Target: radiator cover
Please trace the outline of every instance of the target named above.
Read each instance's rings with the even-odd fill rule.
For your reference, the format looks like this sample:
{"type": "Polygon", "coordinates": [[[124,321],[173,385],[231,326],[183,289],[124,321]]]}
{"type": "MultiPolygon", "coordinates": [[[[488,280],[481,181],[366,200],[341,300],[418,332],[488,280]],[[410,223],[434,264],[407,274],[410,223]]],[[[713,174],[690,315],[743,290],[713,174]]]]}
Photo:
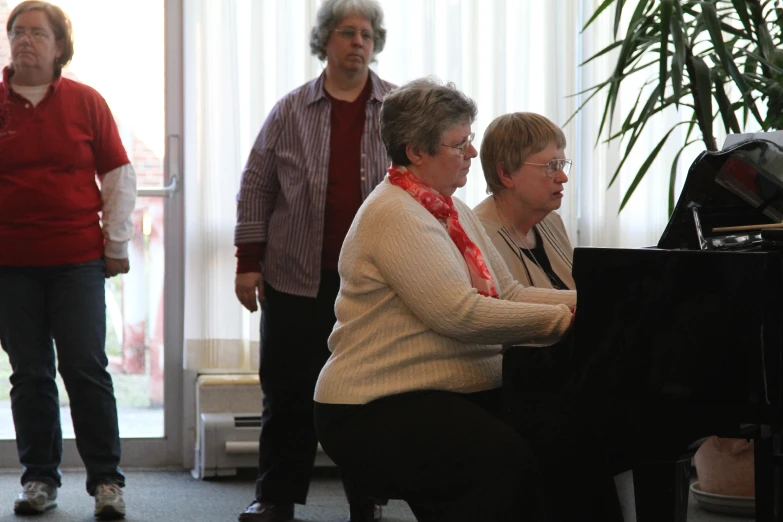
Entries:
{"type": "MultiPolygon", "coordinates": [[[[236,475],[239,468],[257,468],[258,463],[259,441],[261,418],[259,413],[202,413],[198,421],[199,429],[194,476],[201,479],[213,477],[236,475]]],[[[325,467],[334,466],[334,462],[324,453],[319,444],[314,466],[325,467]]]]}

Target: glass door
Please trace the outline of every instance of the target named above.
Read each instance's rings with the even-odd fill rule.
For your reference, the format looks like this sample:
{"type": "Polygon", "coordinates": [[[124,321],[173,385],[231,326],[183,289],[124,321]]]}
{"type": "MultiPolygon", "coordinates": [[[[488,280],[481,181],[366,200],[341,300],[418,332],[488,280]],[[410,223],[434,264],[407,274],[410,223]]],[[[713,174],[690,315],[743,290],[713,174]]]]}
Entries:
{"type": "MultiPolygon", "coordinates": [[[[107,349],[118,408],[124,466],[174,465],[182,461],[182,296],[183,288],[182,193],[178,189],[181,162],[182,94],[181,0],[55,0],[72,20],[75,44],[74,59],[62,74],[95,88],[108,102],[118,126],[125,148],[136,172],[139,191],[133,217],[135,231],[129,247],[130,273],[106,281],[107,349]]],[[[17,466],[9,397],[9,362],[3,352],[0,367],[0,466],[17,466]]],[[[64,467],[81,465],[74,443],[67,393],[58,377],[61,401],[61,416],[65,440],[64,467]]],[[[0,26],[5,27],[8,14],[22,0],[0,0],[0,26]]],[[[4,64],[10,61],[0,45],[0,59],[4,64]]]]}

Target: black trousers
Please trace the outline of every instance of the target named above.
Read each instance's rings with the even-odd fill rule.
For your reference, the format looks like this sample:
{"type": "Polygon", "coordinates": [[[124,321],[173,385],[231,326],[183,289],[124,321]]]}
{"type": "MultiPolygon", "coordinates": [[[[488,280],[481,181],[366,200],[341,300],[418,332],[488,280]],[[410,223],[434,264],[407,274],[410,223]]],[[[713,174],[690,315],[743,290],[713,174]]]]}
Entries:
{"type": "Polygon", "coordinates": [[[539,471],[534,455],[525,441],[506,423],[501,390],[470,394],[459,394],[442,391],[411,392],[387,397],[359,406],[315,404],[316,427],[321,444],[349,482],[356,480],[373,496],[398,498],[406,501],[419,522],[540,521],[539,471]]]}
{"type": "Polygon", "coordinates": [[[317,447],[317,441],[313,421],[313,402],[314,388],[321,369],[329,356],[327,341],[335,323],[334,305],[339,288],[339,276],[337,272],[324,270],[322,274],[317,298],[302,297],[280,292],[265,283],[264,290],[266,299],[262,304],[260,368],[259,372],[263,398],[262,426],[260,436],[259,473],[256,485],[256,499],[278,502],[305,503],[317,447]]]}

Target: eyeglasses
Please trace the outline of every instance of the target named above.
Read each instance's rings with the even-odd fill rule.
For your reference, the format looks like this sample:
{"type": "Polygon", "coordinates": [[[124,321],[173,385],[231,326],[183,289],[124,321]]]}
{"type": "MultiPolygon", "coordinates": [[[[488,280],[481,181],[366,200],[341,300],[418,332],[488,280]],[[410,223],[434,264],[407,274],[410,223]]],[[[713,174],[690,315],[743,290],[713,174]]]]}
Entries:
{"type": "Polygon", "coordinates": [[[41,29],[33,29],[29,31],[19,28],[18,28],[11,31],[8,36],[11,41],[21,41],[25,36],[29,36],[31,40],[40,43],[45,41],[50,38],[49,34],[45,31],[41,29]]]}
{"type": "Polygon", "coordinates": [[[345,40],[350,42],[355,40],[357,33],[360,34],[363,44],[367,44],[375,41],[375,37],[372,33],[365,31],[360,32],[356,29],[352,27],[348,27],[340,29],[336,29],[333,31],[345,40]]]}
{"type": "Polygon", "coordinates": [[[471,133],[467,138],[467,139],[459,144],[455,145],[449,145],[441,143],[442,144],[438,144],[442,146],[448,147],[457,151],[459,155],[464,155],[466,149],[470,146],[473,141],[475,137],[475,133],[471,133]]]}
{"type": "Polygon", "coordinates": [[[544,164],[528,162],[522,162],[525,164],[537,166],[542,167],[546,167],[546,175],[553,178],[556,172],[561,171],[567,175],[569,172],[572,165],[572,160],[568,159],[554,159],[549,162],[544,164]]]}

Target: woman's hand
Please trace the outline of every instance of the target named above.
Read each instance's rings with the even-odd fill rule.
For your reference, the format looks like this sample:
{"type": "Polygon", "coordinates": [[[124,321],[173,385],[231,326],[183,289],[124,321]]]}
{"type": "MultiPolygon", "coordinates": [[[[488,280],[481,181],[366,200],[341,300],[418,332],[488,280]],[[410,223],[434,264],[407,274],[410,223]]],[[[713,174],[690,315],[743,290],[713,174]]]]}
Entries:
{"type": "Polygon", "coordinates": [[[245,308],[252,312],[258,311],[258,302],[264,300],[263,278],[261,272],[236,273],[235,282],[235,293],[238,299],[245,308]]]}
{"type": "Polygon", "coordinates": [[[125,274],[129,272],[129,258],[119,259],[107,257],[104,257],[105,269],[105,277],[110,278],[120,274],[125,274]]]}

